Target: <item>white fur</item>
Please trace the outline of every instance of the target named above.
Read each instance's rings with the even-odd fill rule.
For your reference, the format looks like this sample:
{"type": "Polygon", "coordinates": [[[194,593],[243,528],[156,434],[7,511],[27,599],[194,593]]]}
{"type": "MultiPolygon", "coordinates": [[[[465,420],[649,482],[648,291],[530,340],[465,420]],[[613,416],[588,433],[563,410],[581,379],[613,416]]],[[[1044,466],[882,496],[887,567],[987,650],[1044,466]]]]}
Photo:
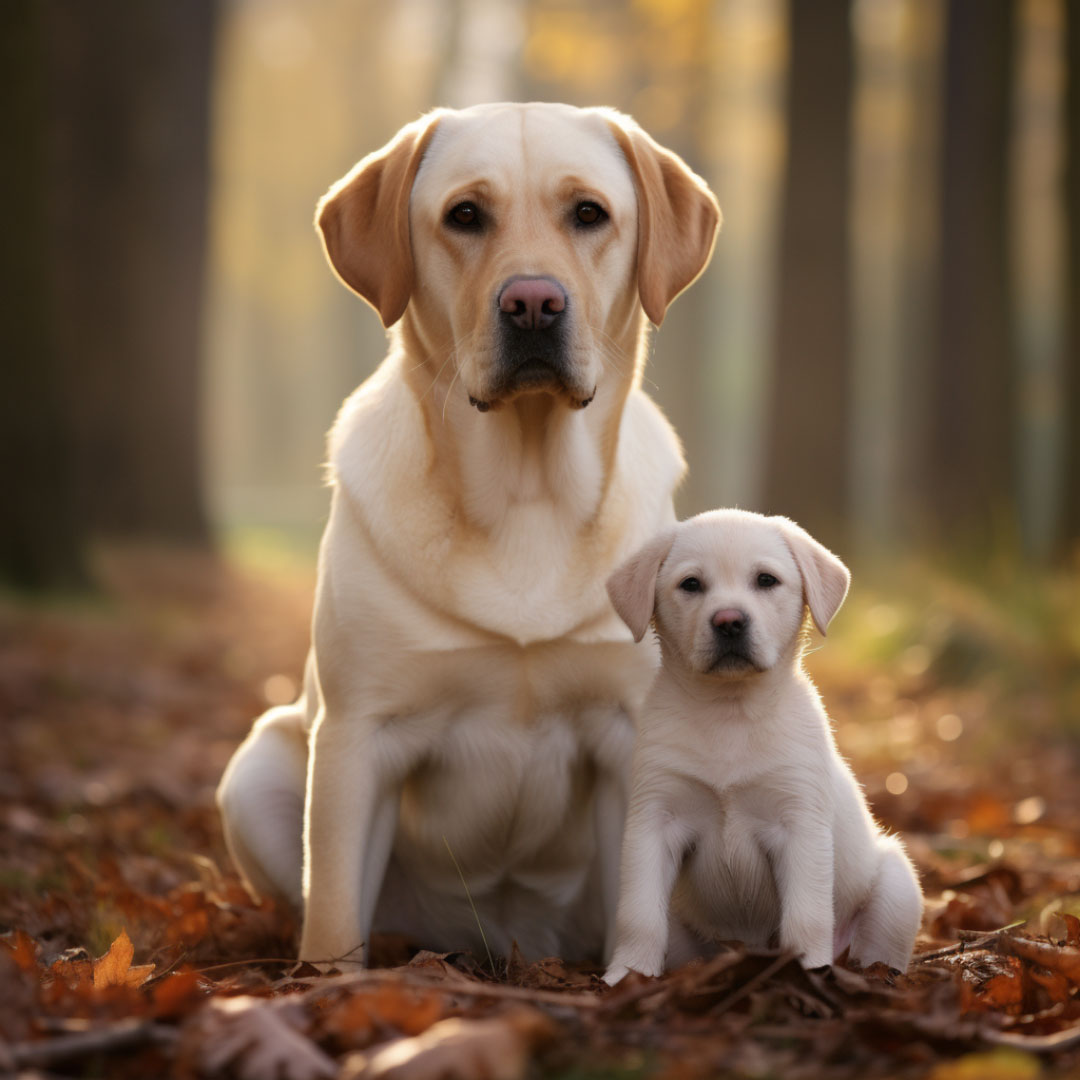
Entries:
{"type": "Polygon", "coordinates": [[[629,615],[650,572],[655,583],[655,625],[664,660],[644,708],[633,760],[630,808],[624,838],[614,954],[604,980],[615,984],[631,970],[654,976],[718,941],[736,939],[755,945],[776,944],[797,954],[808,969],[829,964],[850,945],[852,959],[906,970],[921,917],[922,900],[917,878],[898,838],[881,832],[850,769],[838,753],[824,707],[800,663],[800,637],[809,596],[820,598],[815,616],[824,629],[847,589],[847,571],[839,561],[789,520],[724,509],[697,516],[670,531],[646,560],[632,559],[614,575],[609,589],[619,612],[629,615]],[[734,608],[749,617],[748,663],[717,668],[713,613],[734,608]],[[700,579],[702,590],[690,594],[679,586],[691,576],[700,579]],[[760,573],[772,574],[780,583],[765,589],[756,583],[760,573]]]}
{"type": "MultiPolygon", "coordinates": [[[[332,212],[382,160],[401,163],[413,134],[436,125],[410,193],[412,293],[384,364],[345,403],[329,438],[332,507],[320,553],[312,648],[302,698],[260,718],[228,767],[218,795],[230,851],[252,889],[281,896],[304,911],[300,956],[315,963],[361,964],[372,928],[405,933],[433,948],[483,947],[508,955],[515,940],[526,957],[597,955],[613,918],[632,737],[631,716],[644,697],[657,659],[653,643],[634,644],[607,602],[603,582],[614,566],[655,531],[673,522],[672,493],[684,469],[679,443],[658,409],[640,390],[645,319],[637,294],[637,200],[634,177],[610,130],[615,114],[532,104],[438,113],[353,170],[324,203],[332,212]],[[515,274],[546,274],[561,280],[571,300],[574,384],[596,392],[587,410],[566,395],[528,392],[481,414],[468,403],[491,383],[498,283],[515,274]],[[571,228],[577,188],[567,189],[568,172],[611,212],[609,234],[576,232],[571,228]],[[446,207],[465,193],[491,209],[491,227],[474,237],[446,232],[446,207]]],[[[341,259],[350,217],[341,214],[327,247],[341,259]]],[[[338,268],[367,289],[370,271],[342,261],[338,268]]],[[[685,185],[709,206],[711,197],[684,166],[685,185]]],[[[707,259],[716,223],[700,245],[707,259]]]]}

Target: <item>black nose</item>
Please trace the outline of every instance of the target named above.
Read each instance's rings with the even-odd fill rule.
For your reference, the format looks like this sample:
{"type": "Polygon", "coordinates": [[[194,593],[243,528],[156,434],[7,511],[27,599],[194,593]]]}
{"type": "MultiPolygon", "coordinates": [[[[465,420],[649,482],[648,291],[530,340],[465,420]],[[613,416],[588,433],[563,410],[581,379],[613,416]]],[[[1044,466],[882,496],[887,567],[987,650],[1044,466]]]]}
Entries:
{"type": "Polygon", "coordinates": [[[499,293],[498,304],[502,317],[520,329],[533,330],[550,328],[558,319],[566,307],[566,295],[560,284],[552,279],[539,277],[522,277],[510,280],[499,293]]]}
{"type": "Polygon", "coordinates": [[[736,609],[721,609],[714,613],[711,622],[718,637],[729,639],[735,639],[741,637],[745,632],[751,619],[746,613],[736,609]]]}

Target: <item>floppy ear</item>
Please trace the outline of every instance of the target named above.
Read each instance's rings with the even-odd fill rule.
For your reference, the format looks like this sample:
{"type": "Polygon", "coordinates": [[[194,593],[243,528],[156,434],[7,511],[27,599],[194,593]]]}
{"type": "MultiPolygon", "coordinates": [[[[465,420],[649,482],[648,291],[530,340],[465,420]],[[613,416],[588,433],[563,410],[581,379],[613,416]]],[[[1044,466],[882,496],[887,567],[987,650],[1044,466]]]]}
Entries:
{"type": "Polygon", "coordinates": [[[850,583],[850,572],[841,560],[790,519],[777,518],[785,540],[791,551],[802,578],[804,598],[817,629],[824,635],[829,624],[844,600],[850,583]]]}
{"type": "Polygon", "coordinates": [[[436,129],[439,117],[431,115],[404,127],[388,145],[364,158],[319,201],[316,217],[327,257],[340,279],[376,309],[387,328],[403,315],[412,292],[413,272],[409,220],[409,200],[413,182],[424,152],[436,129]]]}
{"type": "Polygon", "coordinates": [[[638,286],[641,303],[649,319],[659,327],[670,303],[699,276],[709,262],[721,220],[719,205],[704,180],[691,171],[681,158],[660,146],[627,117],[624,121],[608,119],[615,137],[633,172],[638,202],[638,286]]]}
{"type": "Polygon", "coordinates": [[[654,611],[656,578],[661,565],[672,547],[676,530],[672,528],[656,536],[615,570],[607,580],[607,591],[615,610],[630,629],[636,642],[640,642],[648,629],[654,611]]]}

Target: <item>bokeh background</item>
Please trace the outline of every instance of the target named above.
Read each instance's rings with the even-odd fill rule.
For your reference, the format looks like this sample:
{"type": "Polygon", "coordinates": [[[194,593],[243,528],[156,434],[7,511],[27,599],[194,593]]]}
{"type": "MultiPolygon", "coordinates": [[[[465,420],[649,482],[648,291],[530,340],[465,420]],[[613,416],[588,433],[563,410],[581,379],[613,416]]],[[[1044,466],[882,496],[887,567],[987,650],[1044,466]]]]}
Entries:
{"type": "MultiPolygon", "coordinates": [[[[137,736],[146,752],[184,765],[202,803],[252,714],[293,694],[301,667],[315,550],[329,503],[321,472],[324,436],[343,397],[375,368],[386,348],[378,317],[331,276],[311,223],[316,199],[351,165],[429,107],[516,98],[611,104],[630,113],[711,182],[726,216],[711,268],[674,306],[653,342],[646,383],[684,438],[690,469],[679,512],[730,504],[794,516],[855,567],[855,591],[811,665],[880,812],[892,823],[986,851],[1036,822],[1074,813],[1080,724],[1080,4],[1066,0],[191,0],[5,0],[0,13],[6,120],[0,284],[5,316],[0,452],[6,482],[0,512],[0,685],[13,792],[59,754],[84,717],[71,702],[108,699],[116,716],[95,737],[136,712],[152,717],[163,682],[102,684],[100,672],[138,664],[221,675],[231,687],[212,742],[177,750],[191,702],[137,736]],[[73,630],[65,604],[96,591],[97,616],[73,630]],[[170,626],[205,642],[176,669],[170,626]],[[252,598],[295,586],[295,603],[259,608],[252,598]],[[217,588],[230,572],[246,574],[242,598],[217,588]],[[153,574],[135,555],[156,551],[153,574]],[[132,648],[133,626],[152,656],[132,648]]],[[[70,767],[72,799],[131,789],[133,771],[70,767]]]]}
{"type": "Polygon", "coordinates": [[[1065,0],[503,0],[208,0],[158,5],[35,0],[4,5],[4,39],[17,141],[8,157],[4,289],[14,321],[13,382],[0,439],[15,468],[0,569],[18,584],[78,574],[87,539],[122,534],[177,538],[271,536],[311,553],[326,509],[320,478],[323,436],[342,397],[371,371],[385,350],[379,320],[329,274],[310,222],[317,197],[355,161],[429,107],[505,99],[608,103],[629,112],[712,182],[726,217],[711,269],[677,304],[654,344],[648,384],[683,436],[691,468],[680,511],[732,504],[790,514],[853,558],[903,554],[917,544],[1045,559],[1065,553],[1080,533],[1080,384],[1077,335],[1080,190],[1076,77],[1080,13],[1065,0]]]}

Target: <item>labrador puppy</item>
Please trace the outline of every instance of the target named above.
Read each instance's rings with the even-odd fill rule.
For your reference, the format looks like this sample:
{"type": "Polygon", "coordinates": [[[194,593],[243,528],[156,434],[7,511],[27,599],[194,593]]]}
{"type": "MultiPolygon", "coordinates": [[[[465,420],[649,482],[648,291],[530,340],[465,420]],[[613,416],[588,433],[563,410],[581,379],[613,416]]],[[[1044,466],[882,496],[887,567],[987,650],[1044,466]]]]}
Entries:
{"type": "Polygon", "coordinates": [[[231,761],[217,793],[229,849],[252,891],[280,896],[302,911],[301,959],[341,967],[363,963],[372,928],[403,933],[435,949],[482,948],[508,955],[515,941],[525,956],[599,956],[614,913],[634,715],[656,662],[651,643],[636,645],[608,604],[603,581],[628,554],[674,520],[671,493],[685,471],[679,443],[661,413],[640,388],[648,322],[659,325],[670,302],[706,267],[720,214],[704,182],[623,114],[551,104],[505,104],[430,113],[358,164],[320,203],[317,221],[328,259],[342,281],[374,307],[389,330],[389,354],[376,373],[346,401],[328,438],[332,505],[320,553],[312,644],[300,701],[263,714],[231,761]]]}
{"type": "Polygon", "coordinates": [[[899,839],[881,832],[847,763],[839,755],[825,710],[800,661],[812,621],[823,634],[847,593],[850,575],[841,561],[789,519],[718,509],[660,533],[614,573],[607,584],[614,607],[640,642],[653,620],[663,660],[642,715],[633,758],[631,800],[624,840],[614,953],[604,979],[614,985],[631,970],[654,976],[725,939],[780,947],[798,955],[807,969],[827,965],[846,950],[862,966],[880,961],[897,970],[907,969],[921,917],[922,897],[915,873],[899,839]]]}

